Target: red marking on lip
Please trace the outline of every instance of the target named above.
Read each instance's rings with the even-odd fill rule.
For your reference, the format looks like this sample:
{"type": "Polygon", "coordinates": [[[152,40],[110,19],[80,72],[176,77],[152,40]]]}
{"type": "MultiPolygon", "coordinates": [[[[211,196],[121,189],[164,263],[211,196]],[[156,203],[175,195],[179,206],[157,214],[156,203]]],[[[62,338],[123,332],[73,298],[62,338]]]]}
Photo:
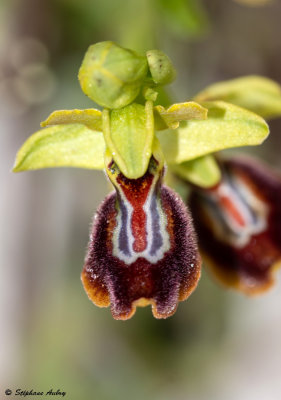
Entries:
{"type": "Polygon", "coordinates": [[[239,210],[235,204],[232,199],[225,195],[219,195],[219,202],[223,210],[239,225],[242,227],[244,227],[246,226],[246,222],[243,217],[239,210]]]}
{"type": "Polygon", "coordinates": [[[133,244],[133,250],[136,252],[141,252],[145,250],[147,245],[147,234],[145,226],[146,226],[146,215],[143,209],[138,207],[134,209],[132,216],[132,229],[135,240],[133,244]]]}
{"type": "Polygon", "coordinates": [[[143,207],[149,193],[153,180],[153,175],[147,172],[143,177],[133,180],[127,178],[121,174],[117,177],[117,181],[128,202],[132,205],[133,209],[131,223],[132,233],[134,238],[133,249],[136,252],[141,252],[145,250],[147,246],[147,238],[146,223],[147,217],[143,207]]]}

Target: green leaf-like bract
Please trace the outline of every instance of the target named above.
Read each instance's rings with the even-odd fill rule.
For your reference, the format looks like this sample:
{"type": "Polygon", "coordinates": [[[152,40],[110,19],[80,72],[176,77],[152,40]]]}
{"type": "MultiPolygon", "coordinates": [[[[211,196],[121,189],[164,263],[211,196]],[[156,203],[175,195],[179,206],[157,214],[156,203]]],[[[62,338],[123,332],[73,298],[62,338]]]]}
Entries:
{"type": "Polygon", "coordinates": [[[67,125],[58,125],[43,129],[35,133],[27,139],[17,154],[15,164],[13,171],[15,172],[53,167],[75,167],[93,169],[104,169],[104,157],[105,145],[102,133],[89,129],[83,125],[79,124],[69,124],[67,125]]]}
{"type": "Polygon", "coordinates": [[[214,100],[221,100],[243,107],[256,113],[266,119],[281,116],[281,87],[275,82],[267,78],[259,76],[248,76],[221,82],[211,85],[199,93],[194,100],[200,102],[214,100]]]}
{"type": "Polygon", "coordinates": [[[176,164],[191,160],[201,156],[207,154],[228,148],[261,144],[267,136],[269,132],[268,126],[262,118],[255,114],[249,111],[234,105],[220,101],[210,102],[202,103],[203,106],[208,109],[208,119],[204,120],[192,120],[184,123],[176,130],[166,130],[158,132],[157,135],[160,141],[166,161],[171,164],[176,164]]]}

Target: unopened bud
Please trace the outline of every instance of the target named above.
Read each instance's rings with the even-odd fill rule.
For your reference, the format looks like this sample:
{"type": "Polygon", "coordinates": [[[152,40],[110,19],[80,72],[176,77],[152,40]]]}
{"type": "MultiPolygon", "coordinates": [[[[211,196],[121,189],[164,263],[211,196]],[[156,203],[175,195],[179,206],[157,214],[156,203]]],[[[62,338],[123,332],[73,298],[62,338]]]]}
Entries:
{"type": "Polygon", "coordinates": [[[146,58],[130,50],[121,47],[110,41],[105,41],[90,46],[84,58],[78,75],[81,87],[84,93],[90,98],[98,104],[104,107],[112,109],[124,107],[134,101],[139,92],[144,79],[146,77],[148,68],[146,58]]]}
{"type": "Polygon", "coordinates": [[[161,85],[169,84],[174,80],[176,76],[176,72],[169,57],[166,54],[159,50],[151,50],[146,53],[150,72],[154,83],[161,85]]]}

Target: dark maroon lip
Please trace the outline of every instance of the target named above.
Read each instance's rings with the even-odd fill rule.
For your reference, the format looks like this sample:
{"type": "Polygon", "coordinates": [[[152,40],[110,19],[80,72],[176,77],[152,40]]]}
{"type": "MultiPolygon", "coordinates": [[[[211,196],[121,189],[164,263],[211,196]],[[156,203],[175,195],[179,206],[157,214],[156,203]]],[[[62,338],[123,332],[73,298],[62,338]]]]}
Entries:
{"type": "Polygon", "coordinates": [[[98,306],[110,306],[114,319],[129,319],[135,312],[136,306],[151,304],[153,315],[157,318],[165,318],[175,313],[179,301],[186,299],[196,287],[200,276],[200,267],[201,263],[191,218],[182,201],[172,190],[162,185],[162,171],[158,171],[152,166],[144,176],[138,180],[131,181],[118,173],[116,193],[110,194],[101,205],[94,221],[89,248],[82,274],[82,280],[86,291],[90,299],[98,306]]]}

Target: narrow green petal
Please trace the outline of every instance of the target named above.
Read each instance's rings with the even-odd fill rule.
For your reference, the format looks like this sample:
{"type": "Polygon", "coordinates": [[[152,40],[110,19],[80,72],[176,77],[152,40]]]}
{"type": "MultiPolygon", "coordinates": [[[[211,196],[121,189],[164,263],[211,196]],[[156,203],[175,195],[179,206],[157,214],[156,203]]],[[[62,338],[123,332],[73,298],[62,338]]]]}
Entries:
{"type": "Polygon", "coordinates": [[[152,146],[154,133],[153,110],[152,102],[147,101],[145,106],[134,103],[123,108],[110,111],[106,110],[103,111],[103,129],[105,141],[108,148],[112,155],[112,157],[117,164],[124,175],[131,179],[136,179],[144,175],[147,169],[152,152],[152,146]]]}
{"type": "Polygon", "coordinates": [[[208,110],[203,107],[199,104],[193,101],[191,102],[177,103],[172,105],[166,109],[160,105],[154,107],[155,129],[157,130],[161,130],[169,128],[171,129],[175,129],[179,127],[179,122],[188,120],[193,119],[206,119],[208,110]]]}
{"type": "Polygon", "coordinates": [[[76,109],[72,110],[61,110],[55,111],[49,115],[47,119],[41,123],[41,126],[44,127],[61,124],[83,124],[89,128],[98,131],[102,131],[102,114],[100,110],[94,109],[85,109],[83,110],[76,109]]]}
{"type": "Polygon", "coordinates": [[[269,134],[269,128],[265,121],[257,115],[249,111],[234,105],[220,101],[202,103],[208,110],[208,119],[204,120],[193,120],[186,122],[176,130],[171,130],[161,131],[157,133],[159,139],[167,162],[171,164],[181,163],[204,155],[228,148],[261,144],[269,134]]]}
{"type": "Polygon", "coordinates": [[[250,110],[267,119],[281,116],[281,88],[279,84],[267,78],[259,76],[248,76],[240,78],[216,83],[215,83],[199,93],[194,99],[199,102],[214,100],[223,100],[250,110]]]}
{"type": "Polygon", "coordinates": [[[188,181],[198,186],[205,188],[211,187],[215,185],[220,181],[221,177],[221,172],[219,167],[215,159],[212,155],[206,155],[180,164],[170,165],[171,168],[174,173],[183,179],[188,181]]]}
{"type": "Polygon", "coordinates": [[[17,154],[13,171],[15,172],[53,167],[75,167],[93,169],[104,169],[104,157],[105,145],[102,133],[89,129],[80,124],[69,124],[67,125],[59,125],[43,129],[30,136],[20,149],[17,154]]]}

